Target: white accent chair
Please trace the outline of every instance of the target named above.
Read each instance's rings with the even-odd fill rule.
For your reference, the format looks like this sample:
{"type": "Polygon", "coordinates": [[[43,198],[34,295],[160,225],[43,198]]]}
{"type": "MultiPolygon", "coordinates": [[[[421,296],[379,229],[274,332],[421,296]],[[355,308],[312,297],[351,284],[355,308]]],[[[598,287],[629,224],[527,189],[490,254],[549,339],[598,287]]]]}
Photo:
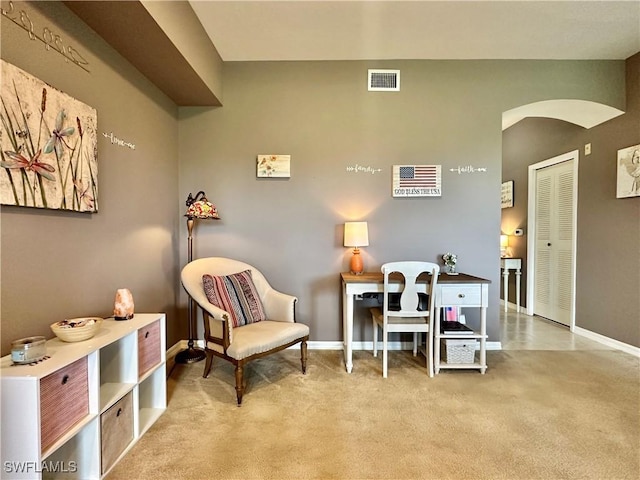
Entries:
{"type": "Polygon", "coordinates": [[[250,361],[283,350],[297,343],[301,343],[301,358],[302,372],[306,374],[307,344],[309,336],[309,326],[295,322],[295,309],[296,297],[279,292],[272,288],[261,272],[251,265],[231,259],[219,257],[210,257],[195,260],[187,264],[181,272],[181,281],[186,291],[202,311],[204,324],[206,361],[203,376],[208,377],[211,369],[214,355],[224,359],[235,365],[237,404],[241,406],[244,389],[243,368],[250,361]],[[234,328],[230,313],[210,303],[205,293],[202,276],[206,274],[221,276],[234,274],[245,270],[250,270],[253,283],[262,302],[267,319],[234,328]]]}
{"type": "Polygon", "coordinates": [[[374,332],[373,337],[373,355],[377,358],[378,344],[378,328],[382,328],[383,338],[383,378],[387,378],[388,368],[388,337],[390,333],[395,332],[413,333],[413,355],[416,356],[422,333],[426,333],[426,350],[425,354],[429,377],[433,377],[434,305],[434,294],[437,283],[440,268],[436,263],[417,261],[386,262],[381,268],[384,278],[383,309],[377,308],[370,308],[374,332]],[[418,278],[423,272],[430,275],[426,302],[421,302],[418,285],[418,278]],[[399,306],[390,305],[391,294],[395,292],[401,292],[399,306]],[[402,275],[392,275],[397,272],[402,275]]]}

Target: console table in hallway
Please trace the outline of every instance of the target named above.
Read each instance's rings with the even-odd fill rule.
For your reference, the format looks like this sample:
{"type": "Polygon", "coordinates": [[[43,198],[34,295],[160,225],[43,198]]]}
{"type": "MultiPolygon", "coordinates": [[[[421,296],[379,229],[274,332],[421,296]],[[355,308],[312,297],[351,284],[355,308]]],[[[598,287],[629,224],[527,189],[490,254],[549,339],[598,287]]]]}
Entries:
{"type": "Polygon", "coordinates": [[[503,280],[504,312],[508,312],[508,292],[509,288],[508,283],[510,270],[514,269],[516,277],[516,312],[520,313],[520,296],[521,274],[521,258],[514,258],[502,257],[500,260],[503,273],[503,280]]]}

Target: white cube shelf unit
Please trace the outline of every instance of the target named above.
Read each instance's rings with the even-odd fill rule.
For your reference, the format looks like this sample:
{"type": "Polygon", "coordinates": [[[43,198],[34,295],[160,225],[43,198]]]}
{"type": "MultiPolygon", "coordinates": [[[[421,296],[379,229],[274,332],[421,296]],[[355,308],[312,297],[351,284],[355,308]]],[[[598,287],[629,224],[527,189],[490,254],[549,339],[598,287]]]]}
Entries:
{"type": "Polygon", "coordinates": [[[166,316],[161,313],[150,314],[136,314],[132,320],[119,321],[105,319],[99,332],[91,339],[75,343],[65,343],[56,338],[46,341],[47,359],[32,365],[13,365],[10,355],[0,358],[1,468],[0,479],[54,479],[100,480],[153,424],[166,409],[166,316]]]}

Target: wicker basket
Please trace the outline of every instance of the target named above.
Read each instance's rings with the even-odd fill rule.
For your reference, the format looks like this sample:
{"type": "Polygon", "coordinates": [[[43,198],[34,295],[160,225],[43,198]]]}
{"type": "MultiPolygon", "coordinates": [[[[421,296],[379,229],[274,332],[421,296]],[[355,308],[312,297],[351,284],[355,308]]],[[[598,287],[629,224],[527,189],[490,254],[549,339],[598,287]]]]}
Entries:
{"type": "Polygon", "coordinates": [[[92,317],[88,317],[84,318],[79,318],[69,319],[62,322],[57,322],[51,325],[51,328],[54,334],[61,340],[67,342],[77,342],[86,340],[91,338],[97,333],[101,326],[102,322],[102,318],[92,317]],[[76,325],[81,323],[81,326],[68,326],[71,325],[76,325]]]}
{"type": "Polygon", "coordinates": [[[469,364],[474,363],[476,346],[477,342],[475,339],[442,339],[441,348],[444,353],[444,362],[451,364],[469,364]]]}

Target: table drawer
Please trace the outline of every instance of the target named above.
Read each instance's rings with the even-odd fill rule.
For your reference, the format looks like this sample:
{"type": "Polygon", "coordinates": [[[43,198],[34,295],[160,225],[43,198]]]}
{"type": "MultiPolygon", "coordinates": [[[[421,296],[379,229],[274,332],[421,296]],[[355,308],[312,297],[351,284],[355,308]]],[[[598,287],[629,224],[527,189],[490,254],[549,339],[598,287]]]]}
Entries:
{"type": "Polygon", "coordinates": [[[481,305],[481,286],[477,285],[471,285],[467,286],[463,285],[455,285],[447,286],[443,285],[441,288],[442,296],[442,305],[447,306],[477,306],[481,305]]]}
{"type": "Polygon", "coordinates": [[[161,362],[160,328],[160,321],[156,321],[149,325],[138,330],[138,362],[139,378],[152,368],[161,362]]]}
{"type": "Polygon", "coordinates": [[[83,357],[75,362],[64,367],[40,380],[41,446],[43,452],[48,448],[76,423],[89,414],[88,365],[87,357],[83,357]]]}
{"type": "Polygon", "coordinates": [[[132,392],[130,392],[121,399],[101,415],[101,441],[102,449],[101,453],[102,459],[101,465],[103,475],[111,467],[121,454],[133,440],[133,405],[132,392]]]}

